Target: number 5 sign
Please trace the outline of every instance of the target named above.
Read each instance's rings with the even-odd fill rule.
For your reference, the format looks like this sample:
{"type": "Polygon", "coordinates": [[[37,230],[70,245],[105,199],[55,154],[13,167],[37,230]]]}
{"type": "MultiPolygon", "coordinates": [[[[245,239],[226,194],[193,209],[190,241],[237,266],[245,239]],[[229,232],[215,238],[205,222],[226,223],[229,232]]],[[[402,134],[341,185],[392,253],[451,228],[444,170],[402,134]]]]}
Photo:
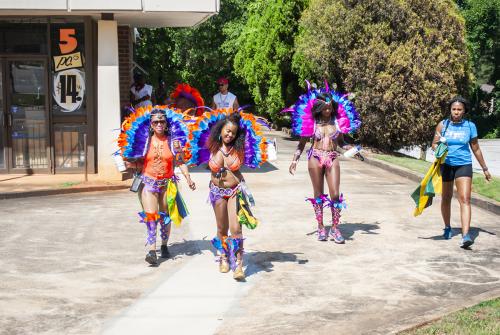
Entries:
{"type": "Polygon", "coordinates": [[[59,31],[59,49],[62,55],[57,55],[53,56],[54,67],[54,71],[57,72],[63,70],[74,68],[78,68],[83,67],[83,59],[80,51],[74,52],[78,46],[78,41],[76,37],[76,28],[60,28],[59,31]]]}
{"type": "Polygon", "coordinates": [[[63,28],[59,30],[59,47],[62,55],[63,54],[67,54],[72,52],[77,48],[78,44],[76,37],[75,38],[76,33],[74,28],[63,28]]]}

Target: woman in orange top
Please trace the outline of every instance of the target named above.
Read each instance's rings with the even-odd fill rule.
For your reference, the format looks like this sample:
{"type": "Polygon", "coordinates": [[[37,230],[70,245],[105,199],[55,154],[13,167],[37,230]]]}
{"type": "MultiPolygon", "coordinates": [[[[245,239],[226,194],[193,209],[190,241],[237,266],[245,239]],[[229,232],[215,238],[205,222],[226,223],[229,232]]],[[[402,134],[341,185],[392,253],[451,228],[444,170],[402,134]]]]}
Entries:
{"type": "Polygon", "coordinates": [[[244,179],[239,169],[244,161],[245,141],[245,131],[240,128],[240,115],[234,113],[216,123],[211,130],[208,146],[210,152],[209,167],[211,171],[211,175],[209,199],[213,207],[217,223],[217,236],[212,242],[218,250],[227,250],[220,253],[220,263],[219,268],[221,272],[229,272],[230,264],[234,272],[233,278],[237,280],[244,280],[244,276],[242,259],[243,247],[242,229],[237,212],[237,195],[243,184],[244,179]],[[228,238],[228,231],[232,233],[228,238]]]}
{"type": "MultiPolygon", "coordinates": [[[[150,136],[146,154],[144,158],[132,163],[127,161],[127,167],[141,170],[142,183],[139,192],[139,197],[143,210],[140,214],[142,221],[146,224],[148,235],[146,244],[151,247],[144,260],[153,265],[157,264],[156,243],[157,225],[160,224],[160,233],[162,241],[161,248],[161,258],[169,258],[169,253],[167,244],[174,213],[183,212],[184,208],[179,210],[178,202],[183,203],[176,186],[177,180],[174,174],[174,164],[179,166],[190,188],[195,190],[195,184],[191,179],[187,167],[184,163],[179,141],[170,139],[165,113],[159,109],[153,109],[151,113],[150,136]]],[[[187,214],[180,213],[181,218],[187,214]]]]}

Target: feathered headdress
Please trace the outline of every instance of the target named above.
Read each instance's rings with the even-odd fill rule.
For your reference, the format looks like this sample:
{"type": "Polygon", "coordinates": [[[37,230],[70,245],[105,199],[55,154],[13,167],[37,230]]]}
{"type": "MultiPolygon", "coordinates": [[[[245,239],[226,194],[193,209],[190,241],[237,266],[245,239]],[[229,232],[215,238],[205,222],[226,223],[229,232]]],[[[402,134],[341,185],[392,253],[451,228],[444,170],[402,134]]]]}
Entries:
{"type": "Polygon", "coordinates": [[[154,106],[156,107],[147,106],[138,108],[126,118],[122,125],[121,132],[118,138],[118,145],[122,156],[125,160],[132,161],[145,157],[148,150],[150,135],[150,123],[152,110],[160,110],[165,116],[167,124],[167,128],[172,139],[179,140],[182,146],[186,145],[188,134],[187,126],[182,121],[183,117],[181,113],[164,106],[154,106]]]}
{"type": "Polygon", "coordinates": [[[193,123],[189,125],[189,141],[186,146],[189,153],[185,155],[189,165],[199,165],[208,162],[210,155],[208,147],[208,140],[210,136],[210,130],[217,122],[224,119],[229,115],[236,112],[241,116],[239,127],[245,131],[245,141],[244,164],[251,168],[255,168],[263,164],[267,159],[267,139],[262,135],[261,128],[253,114],[236,111],[229,109],[219,109],[206,112],[193,123]]]}
{"type": "Polygon", "coordinates": [[[292,131],[294,135],[305,137],[313,136],[315,122],[312,111],[313,106],[319,95],[326,95],[331,97],[338,105],[336,120],[340,133],[349,134],[355,133],[359,128],[361,124],[359,115],[355,108],[354,104],[347,98],[349,94],[341,94],[330,88],[325,80],[325,88],[319,89],[312,89],[310,84],[307,80],[308,90],[305,94],[301,95],[296,103],[290,107],[283,110],[282,112],[291,112],[292,124],[292,131]]]}
{"type": "Polygon", "coordinates": [[[199,91],[195,88],[186,83],[178,84],[170,96],[174,102],[172,105],[173,108],[177,108],[175,101],[179,98],[184,98],[192,102],[196,107],[196,117],[202,114],[204,110],[201,106],[204,106],[204,101],[199,91]]]}

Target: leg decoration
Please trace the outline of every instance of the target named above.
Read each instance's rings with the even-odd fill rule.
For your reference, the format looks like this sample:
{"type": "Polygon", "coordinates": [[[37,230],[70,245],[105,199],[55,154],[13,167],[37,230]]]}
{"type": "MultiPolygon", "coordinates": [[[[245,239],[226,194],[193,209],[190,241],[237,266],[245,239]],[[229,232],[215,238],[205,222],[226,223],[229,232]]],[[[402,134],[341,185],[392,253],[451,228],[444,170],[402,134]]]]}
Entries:
{"type": "Polygon", "coordinates": [[[238,265],[237,260],[237,253],[241,253],[241,257],[243,257],[243,239],[241,238],[234,238],[231,237],[227,238],[227,244],[229,257],[229,261],[231,270],[235,271],[238,265]]]}
{"type": "Polygon", "coordinates": [[[228,254],[228,250],[227,241],[228,237],[226,236],[225,235],[222,239],[222,240],[216,237],[211,240],[211,242],[214,248],[216,249],[219,256],[227,256],[228,254]]]}
{"type": "Polygon", "coordinates": [[[326,231],[323,224],[323,210],[325,202],[329,201],[328,197],[324,194],[316,198],[307,198],[306,201],[310,201],[313,206],[318,226],[318,240],[323,241],[327,240],[327,236],[326,231]]]}
{"type": "Polygon", "coordinates": [[[228,251],[227,242],[228,236],[223,236],[222,240],[216,237],[211,241],[213,246],[217,251],[217,255],[216,260],[219,264],[219,271],[222,273],[226,273],[229,271],[228,256],[228,251]]]}
{"type": "Polygon", "coordinates": [[[327,206],[331,208],[332,216],[332,226],[330,231],[330,235],[334,242],[339,243],[344,243],[345,241],[338,227],[339,223],[340,225],[341,210],[346,207],[346,205],[342,194],[341,194],[338,201],[331,200],[327,206]]]}
{"type": "Polygon", "coordinates": [[[167,241],[169,236],[168,235],[168,227],[171,222],[171,220],[167,213],[163,212],[159,212],[160,218],[159,217],[158,222],[160,225],[160,233],[162,241],[167,241]]]}
{"type": "Polygon", "coordinates": [[[148,213],[143,211],[138,213],[140,217],[140,222],[145,224],[147,229],[147,234],[146,245],[152,245],[156,243],[156,239],[157,221],[158,221],[160,217],[158,213],[154,212],[155,213],[148,213]]]}

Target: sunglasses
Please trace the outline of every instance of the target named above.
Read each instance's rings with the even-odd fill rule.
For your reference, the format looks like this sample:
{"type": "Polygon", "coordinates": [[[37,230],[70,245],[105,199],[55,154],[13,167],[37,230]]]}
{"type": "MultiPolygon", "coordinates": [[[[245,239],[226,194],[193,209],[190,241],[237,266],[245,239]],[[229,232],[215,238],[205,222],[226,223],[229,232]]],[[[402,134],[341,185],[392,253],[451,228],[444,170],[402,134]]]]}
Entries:
{"type": "Polygon", "coordinates": [[[218,83],[219,88],[220,87],[226,85],[223,83],[218,83]]]}
{"type": "Polygon", "coordinates": [[[153,123],[151,124],[155,126],[159,124],[164,124],[162,125],[166,124],[166,121],[164,120],[157,120],[159,121],[154,121],[150,122],[153,123]]]}

